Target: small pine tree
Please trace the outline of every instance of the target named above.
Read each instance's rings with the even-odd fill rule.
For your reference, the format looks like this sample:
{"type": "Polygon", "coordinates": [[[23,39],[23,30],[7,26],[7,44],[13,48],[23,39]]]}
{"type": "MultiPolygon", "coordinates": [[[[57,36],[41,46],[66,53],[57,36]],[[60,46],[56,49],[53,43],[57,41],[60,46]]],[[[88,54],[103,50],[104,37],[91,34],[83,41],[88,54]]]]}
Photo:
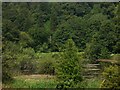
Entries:
{"type": "Polygon", "coordinates": [[[70,88],[75,87],[81,80],[82,82],[81,69],[81,64],[78,57],[78,51],[75,45],[75,44],[72,39],[70,39],[66,42],[64,51],[60,54],[60,59],[57,64],[56,69],[57,76],[58,82],[57,88],[70,88]]]}

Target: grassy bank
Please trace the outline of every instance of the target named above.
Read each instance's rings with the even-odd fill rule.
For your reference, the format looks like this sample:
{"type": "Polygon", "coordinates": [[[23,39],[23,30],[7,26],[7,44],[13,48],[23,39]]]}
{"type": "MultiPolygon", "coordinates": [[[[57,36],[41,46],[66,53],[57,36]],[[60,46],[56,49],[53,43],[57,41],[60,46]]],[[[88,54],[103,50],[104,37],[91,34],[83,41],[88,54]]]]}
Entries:
{"type": "Polygon", "coordinates": [[[40,76],[36,75],[35,76],[29,75],[25,75],[21,76],[15,77],[15,80],[12,82],[8,84],[2,86],[5,88],[55,88],[56,86],[56,82],[54,77],[46,75],[45,76],[43,75],[38,75],[40,76]]]}
{"type": "MultiPolygon", "coordinates": [[[[20,76],[14,77],[15,79],[13,82],[3,85],[3,88],[56,88],[57,82],[55,78],[55,76],[47,75],[22,75],[20,76]]],[[[80,83],[79,83],[78,87],[83,88],[99,88],[102,81],[102,80],[99,79],[101,78],[90,78],[92,79],[87,79],[85,80],[80,83]]]]}

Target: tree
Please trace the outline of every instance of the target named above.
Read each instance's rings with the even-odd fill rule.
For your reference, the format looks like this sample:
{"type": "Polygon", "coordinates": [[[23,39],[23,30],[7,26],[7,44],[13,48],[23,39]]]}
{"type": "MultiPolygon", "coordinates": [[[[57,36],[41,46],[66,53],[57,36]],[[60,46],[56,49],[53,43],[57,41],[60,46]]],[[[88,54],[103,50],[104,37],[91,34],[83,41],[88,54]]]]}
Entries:
{"type": "Polygon", "coordinates": [[[2,52],[3,50],[2,55],[2,70],[3,68],[2,75],[2,82],[5,83],[9,82],[10,81],[14,79],[12,77],[15,72],[15,68],[16,69],[18,68],[16,66],[18,65],[16,65],[19,52],[21,52],[20,47],[21,49],[20,45],[17,44],[9,41],[6,41],[5,43],[5,40],[2,46],[2,52]]]}
{"type": "Polygon", "coordinates": [[[115,46],[114,44],[113,49],[114,53],[120,53],[120,34],[119,36],[120,30],[120,3],[116,6],[116,10],[114,12],[115,18],[114,16],[113,20],[115,24],[114,27],[115,25],[114,34],[113,34],[115,37],[115,41],[114,39],[115,43],[115,46]]]}
{"type": "Polygon", "coordinates": [[[110,54],[110,52],[109,52],[107,47],[104,41],[104,38],[102,36],[103,35],[98,32],[96,32],[93,36],[90,42],[86,44],[85,54],[86,58],[92,61],[93,62],[98,59],[101,58],[109,58],[110,54]],[[102,39],[100,38],[102,37],[102,39]]]}
{"type": "Polygon", "coordinates": [[[20,37],[19,44],[20,42],[21,46],[26,47],[27,45],[27,47],[31,45],[33,42],[32,37],[31,39],[30,35],[25,32],[20,32],[19,39],[20,37]]]}
{"type": "Polygon", "coordinates": [[[59,82],[58,83],[57,87],[60,88],[72,88],[76,86],[81,80],[82,82],[81,69],[82,71],[81,66],[82,68],[81,62],[78,57],[78,52],[74,42],[72,39],[68,39],[66,43],[65,44],[65,49],[63,50],[63,54],[61,51],[60,59],[57,64],[56,67],[57,78],[59,82]]]}
{"type": "Polygon", "coordinates": [[[78,45],[78,48],[83,49],[85,48],[85,45],[86,41],[85,43],[86,36],[86,32],[85,31],[87,30],[85,24],[86,23],[84,19],[80,17],[74,16],[70,16],[70,19],[66,21],[63,21],[58,27],[57,31],[54,33],[53,38],[55,42],[56,43],[60,46],[66,42],[71,36],[76,44],[77,47],[78,45]]]}

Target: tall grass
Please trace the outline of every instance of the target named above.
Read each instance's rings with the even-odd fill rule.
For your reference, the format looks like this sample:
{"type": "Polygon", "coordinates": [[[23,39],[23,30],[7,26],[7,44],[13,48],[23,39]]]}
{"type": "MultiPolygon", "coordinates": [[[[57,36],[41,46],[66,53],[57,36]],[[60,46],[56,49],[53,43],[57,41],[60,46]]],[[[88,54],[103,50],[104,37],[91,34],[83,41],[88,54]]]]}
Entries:
{"type": "Polygon", "coordinates": [[[8,84],[5,86],[3,87],[8,88],[55,88],[56,86],[56,81],[53,79],[41,79],[37,80],[33,79],[25,79],[27,80],[18,78],[16,79],[12,82],[13,83],[8,84]]]}
{"type": "MultiPolygon", "coordinates": [[[[9,88],[56,88],[57,84],[57,80],[56,82],[55,78],[47,79],[43,78],[45,79],[41,78],[39,80],[37,79],[29,79],[17,78],[17,80],[16,78],[14,82],[9,84],[4,87],[9,88]]],[[[100,88],[100,85],[102,81],[100,78],[92,78],[90,79],[86,79],[78,84],[77,87],[82,88],[100,88]]]]}
{"type": "Polygon", "coordinates": [[[78,86],[78,87],[83,88],[100,88],[100,85],[102,81],[100,78],[93,78],[89,79],[86,79],[81,82],[78,86]]]}

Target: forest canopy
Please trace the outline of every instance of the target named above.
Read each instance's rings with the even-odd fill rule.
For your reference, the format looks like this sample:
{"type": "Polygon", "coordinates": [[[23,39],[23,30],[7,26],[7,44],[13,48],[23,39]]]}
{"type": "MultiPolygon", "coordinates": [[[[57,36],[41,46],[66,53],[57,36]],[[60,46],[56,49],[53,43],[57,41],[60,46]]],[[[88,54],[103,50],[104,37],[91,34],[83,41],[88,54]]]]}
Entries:
{"type": "MultiPolygon", "coordinates": [[[[80,3],[32,3],[28,2],[30,3],[4,3],[2,4],[3,8],[3,38],[3,45],[7,42],[14,42],[15,44],[19,44],[23,47],[32,47],[35,51],[46,52],[50,51],[51,52],[55,52],[59,51],[58,47],[59,49],[64,44],[67,39],[72,38],[79,49],[79,51],[83,51],[87,48],[94,47],[94,45],[96,45],[95,47],[96,51],[98,47],[100,49],[105,48],[109,53],[119,53],[119,49],[120,44],[119,39],[119,14],[118,16],[119,10],[119,4],[117,3],[86,3],[88,2],[80,3]]],[[[98,51],[101,53],[99,49],[98,51]]]]}

